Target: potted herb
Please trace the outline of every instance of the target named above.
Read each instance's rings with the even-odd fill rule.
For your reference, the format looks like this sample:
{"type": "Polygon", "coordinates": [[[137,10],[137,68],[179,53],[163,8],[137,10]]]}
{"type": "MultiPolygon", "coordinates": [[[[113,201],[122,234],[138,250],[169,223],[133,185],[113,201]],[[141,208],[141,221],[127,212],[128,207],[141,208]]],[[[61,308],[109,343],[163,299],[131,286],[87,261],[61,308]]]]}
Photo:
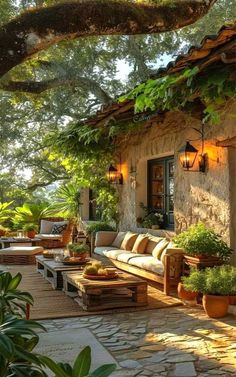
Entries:
{"type": "Polygon", "coordinates": [[[225,265],[207,268],[204,270],[192,269],[188,277],[183,277],[182,280],[186,291],[202,293],[203,295],[203,306],[205,311],[209,317],[214,318],[219,318],[223,317],[227,314],[228,310],[229,300],[229,296],[235,295],[236,293],[235,285],[236,267],[225,265]]]}
{"type": "Polygon", "coordinates": [[[179,247],[183,248],[185,251],[185,259],[192,265],[196,264],[202,261],[207,266],[213,266],[222,262],[228,261],[231,255],[232,251],[219,235],[215,233],[212,229],[207,228],[203,223],[199,223],[191,226],[187,230],[174,237],[173,242],[179,247]]]}
{"type": "Polygon", "coordinates": [[[71,256],[78,259],[82,260],[86,259],[87,255],[88,255],[89,249],[88,245],[84,244],[80,244],[74,243],[75,244],[70,244],[67,246],[71,256]]]}
{"type": "Polygon", "coordinates": [[[140,203],[140,206],[143,210],[145,212],[145,216],[140,220],[141,224],[144,228],[154,229],[158,229],[163,225],[164,219],[163,214],[159,212],[152,210],[151,210],[142,203],[140,203]]]}
{"type": "Polygon", "coordinates": [[[35,238],[36,232],[37,234],[38,226],[36,224],[30,223],[29,224],[25,224],[23,228],[23,230],[27,232],[27,236],[32,239],[35,238]]]}

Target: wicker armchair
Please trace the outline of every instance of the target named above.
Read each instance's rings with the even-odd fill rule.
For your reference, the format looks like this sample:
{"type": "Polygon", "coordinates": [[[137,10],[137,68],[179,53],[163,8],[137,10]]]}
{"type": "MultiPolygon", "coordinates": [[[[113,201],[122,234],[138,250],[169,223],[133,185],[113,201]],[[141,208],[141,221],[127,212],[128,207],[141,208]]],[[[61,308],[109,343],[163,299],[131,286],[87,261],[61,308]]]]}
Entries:
{"type": "MultiPolygon", "coordinates": [[[[48,239],[46,234],[42,236],[44,237],[42,239],[40,235],[36,235],[37,238],[41,238],[39,242],[36,243],[44,248],[62,248],[66,246],[71,240],[73,227],[73,224],[69,221],[66,229],[59,235],[58,239],[54,239],[53,240],[52,235],[48,234],[48,239]]],[[[58,222],[65,221],[65,219],[58,217],[47,217],[49,218],[45,218],[41,219],[41,220],[45,220],[51,222],[57,223],[58,222]]],[[[41,221],[40,220],[40,222],[41,225],[41,221]]]]}

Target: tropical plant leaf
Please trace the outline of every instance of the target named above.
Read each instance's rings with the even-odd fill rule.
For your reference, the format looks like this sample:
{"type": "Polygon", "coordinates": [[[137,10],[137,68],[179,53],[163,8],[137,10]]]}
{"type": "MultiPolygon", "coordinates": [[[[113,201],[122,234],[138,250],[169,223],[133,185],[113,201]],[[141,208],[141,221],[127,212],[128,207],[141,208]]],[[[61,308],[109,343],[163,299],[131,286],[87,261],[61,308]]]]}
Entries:
{"type": "Polygon", "coordinates": [[[73,366],[73,371],[72,376],[75,377],[86,377],[89,372],[91,365],[91,348],[88,346],[84,348],[77,357],[73,366]]]}

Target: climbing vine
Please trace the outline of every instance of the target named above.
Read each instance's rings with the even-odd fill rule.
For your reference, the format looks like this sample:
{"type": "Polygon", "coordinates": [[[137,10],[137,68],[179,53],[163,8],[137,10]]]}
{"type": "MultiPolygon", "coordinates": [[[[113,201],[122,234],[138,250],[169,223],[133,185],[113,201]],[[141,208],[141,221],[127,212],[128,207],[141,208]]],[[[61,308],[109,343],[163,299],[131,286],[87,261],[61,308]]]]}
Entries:
{"type": "Polygon", "coordinates": [[[208,121],[213,124],[218,123],[220,119],[219,107],[227,100],[236,96],[235,75],[235,66],[220,66],[216,65],[203,73],[196,67],[187,69],[182,73],[178,75],[170,75],[156,79],[151,79],[146,82],[141,84],[135,88],[127,95],[122,96],[119,100],[122,101],[133,99],[135,100],[135,112],[140,112],[150,110],[184,110],[189,103],[193,103],[198,98],[205,107],[204,114],[204,121],[208,121]]]}

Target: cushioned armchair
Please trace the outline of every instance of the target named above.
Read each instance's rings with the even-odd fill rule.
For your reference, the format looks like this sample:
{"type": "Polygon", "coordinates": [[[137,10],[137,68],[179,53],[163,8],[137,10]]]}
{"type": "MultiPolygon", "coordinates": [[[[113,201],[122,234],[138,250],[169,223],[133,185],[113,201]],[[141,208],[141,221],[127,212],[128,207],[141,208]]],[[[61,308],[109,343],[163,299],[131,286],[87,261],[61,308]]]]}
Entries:
{"type": "Polygon", "coordinates": [[[103,231],[96,234],[94,246],[92,255],[96,258],[104,260],[107,258],[118,268],[147,279],[163,284],[164,292],[168,295],[170,292],[171,286],[176,286],[180,280],[182,270],[183,250],[174,246],[172,242],[162,237],[156,237],[149,234],[144,234],[140,235],[129,232],[108,232],[103,231]]]}
{"type": "Polygon", "coordinates": [[[73,224],[69,221],[62,218],[55,218],[51,217],[49,218],[41,219],[40,224],[40,228],[39,234],[36,235],[36,238],[40,239],[39,243],[41,247],[48,248],[58,248],[65,247],[70,241],[72,236],[73,224]]]}

